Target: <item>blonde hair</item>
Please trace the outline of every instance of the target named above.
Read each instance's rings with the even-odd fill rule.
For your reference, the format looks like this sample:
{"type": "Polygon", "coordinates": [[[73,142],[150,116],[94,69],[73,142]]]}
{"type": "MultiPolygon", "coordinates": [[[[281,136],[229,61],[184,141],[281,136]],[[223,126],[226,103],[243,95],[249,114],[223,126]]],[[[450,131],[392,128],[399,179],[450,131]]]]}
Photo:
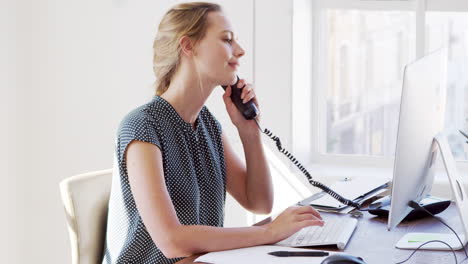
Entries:
{"type": "Polygon", "coordinates": [[[161,95],[167,90],[180,62],[180,53],[181,49],[179,43],[180,37],[187,36],[192,40],[194,45],[203,38],[208,27],[207,16],[209,12],[222,11],[221,6],[215,3],[201,2],[192,2],[190,3],[182,3],[175,6],[168,10],[160,22],[153,46],[154,57],[153,58],[153,68],[156,78],[155,87],[156,95],[161,95]]]}

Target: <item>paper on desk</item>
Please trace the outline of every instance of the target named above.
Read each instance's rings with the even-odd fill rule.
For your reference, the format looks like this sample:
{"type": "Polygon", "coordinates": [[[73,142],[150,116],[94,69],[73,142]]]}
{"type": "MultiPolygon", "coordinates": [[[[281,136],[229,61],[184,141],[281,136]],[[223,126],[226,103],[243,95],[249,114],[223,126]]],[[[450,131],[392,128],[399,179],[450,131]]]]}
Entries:
{"type": "MultiPolygon", "coordinates": [[[[346,198],[346,199],[353,200],[387,183],[389,179],[381,178],[369,178],[356,178],[352,180],[348,181],[338,181],[331,185],[330,188],[331,189],[340,195],[346,198]]],[[[339,208],[347,206],[344,205],[329,195],[325,195],[313,201],[309,204],[316,205],[334,208],[339,208]]]]}
{"type": "MultiPolygon", "coordinates": [[[[199,262],[219,264],[227,264],[250,263],[258,263],[281,264],[293,263],[296,264],[309,264],[320,263],[327,257],[278,257],[267,254],[273,251],[317,251],[315,250],[275,246],[257,246],[253,247],[230,250],[208,253],[196,259],[195,262],[199,262]]],[[[331,256],[334,252],[329,252],[331,256]]]]}

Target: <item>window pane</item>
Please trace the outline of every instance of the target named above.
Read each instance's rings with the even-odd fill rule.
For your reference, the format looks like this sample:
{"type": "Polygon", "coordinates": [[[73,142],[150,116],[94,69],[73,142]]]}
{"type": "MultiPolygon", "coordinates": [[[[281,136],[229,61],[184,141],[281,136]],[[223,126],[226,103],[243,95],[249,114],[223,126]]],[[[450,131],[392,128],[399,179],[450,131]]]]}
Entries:
{"type": "Polygon", "coordinates": [[[324,10],[323,20],[325,29],[324,40],[324,55],[321,62],[325,67],[324,78],[319,80],[320,85],[327,87],[327,144],[325,149],[328,154],[349,154],[387,156],[393,156],[395,148],[403,69],[406,64],[415,59],[415,20],[413,12],[403,11],[328,10],[324,10]]]}
{"type": "Polygon", "coordinates": [[[467,159],[464,152],[464,146],[466,139],[462,138],[458,131],[460,129],[468,132],[468,124],[467,120],[468,112],[468,35],[468,13],[458,12],[427,12],[426,19],[426,52],[432,51],[448,43],[448,49],[447,96],[445,123],[445,131],[448,135],[448,139],[453,153],[456,159],[461,160],[467,159]]]}

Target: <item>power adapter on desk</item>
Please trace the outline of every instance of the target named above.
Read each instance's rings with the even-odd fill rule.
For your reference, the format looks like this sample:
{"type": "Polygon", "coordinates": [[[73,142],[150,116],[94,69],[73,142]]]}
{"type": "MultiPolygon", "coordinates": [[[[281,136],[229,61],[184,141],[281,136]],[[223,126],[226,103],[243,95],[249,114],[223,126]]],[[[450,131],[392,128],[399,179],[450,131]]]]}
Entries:
{"type": "MultiPolygon", "coordinates": [[[[431,196],[430,197],[423,199],[420,203],[421,206],[430,212],[434,215],[438,214],[442,212],[449,207],[451,201],[447,200],[437,199],[431,196]]],[[[389,214],[390,206],[390,196],[386,196],[376,201],[369,205],[368,213],[386,218],[389,214]]],[[[409,221],[431,216],[421,209],[413,209],[404,219],[404,221],[409,221]]]]}

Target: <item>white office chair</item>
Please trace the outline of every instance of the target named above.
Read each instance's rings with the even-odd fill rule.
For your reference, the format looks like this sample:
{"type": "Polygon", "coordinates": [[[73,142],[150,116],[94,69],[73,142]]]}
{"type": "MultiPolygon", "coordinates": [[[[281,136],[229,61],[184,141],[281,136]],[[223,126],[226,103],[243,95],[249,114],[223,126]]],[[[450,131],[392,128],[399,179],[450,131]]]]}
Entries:
{"type": "Polygon", "coordinates": [[[102,262],[102,256],[105,238],[107,219],[108,204],[111,187],[112,169],[108,169],[74,176],[60,181],[60,190],[62,199],[65,209],[71,245],[72,259],[72,264],[94,264],[102,262]]]}

